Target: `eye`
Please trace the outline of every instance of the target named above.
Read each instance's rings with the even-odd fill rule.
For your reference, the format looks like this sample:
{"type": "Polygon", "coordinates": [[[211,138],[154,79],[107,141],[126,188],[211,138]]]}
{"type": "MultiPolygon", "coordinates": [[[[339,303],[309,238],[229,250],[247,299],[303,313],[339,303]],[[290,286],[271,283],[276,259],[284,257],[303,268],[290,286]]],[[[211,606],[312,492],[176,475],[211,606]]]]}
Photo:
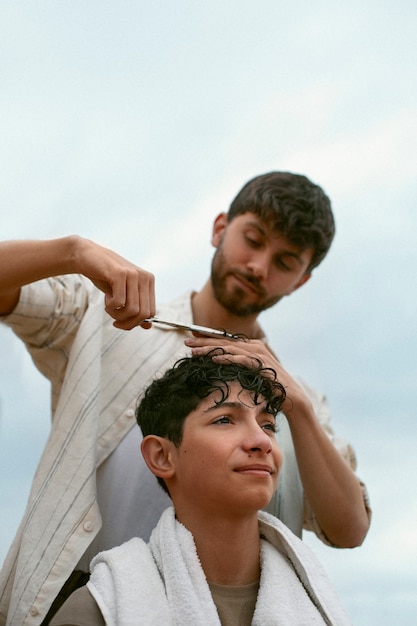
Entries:
{"type": "Polygon", "coordinates": [[[245,239],[246,241],[251,247],[256,248],[260,248],[262,245],[262,241],[258,235],[251,232],[245,234],[245,239]]]}
{"type": "Polygon", "coordinates": [[[249,245],[250,246],[254,248],[258,248],[260,247],[260,243],[252,238],[247,236],[246,239],[246,240],[249,245]]]}
{"type": "Polygon", "coordinates": [[[282,258],[279,257],[275,259],[275,266],[285,271],[291,271],[292,267],[291,269],[290,265],[285,262],[282,258]]]}
{"type": "Polygon", "coordinates": [[[231,422],[231,420],[229,416],[224,415],[215,419],[213,422],[213,424],[230,424],[231,422]]]}
{"type": "Polygon", "coordinates": [[[265,422],[261,427],[265,430],[275,433],[277,432],[277,426],[276,422],[265,422]]]}

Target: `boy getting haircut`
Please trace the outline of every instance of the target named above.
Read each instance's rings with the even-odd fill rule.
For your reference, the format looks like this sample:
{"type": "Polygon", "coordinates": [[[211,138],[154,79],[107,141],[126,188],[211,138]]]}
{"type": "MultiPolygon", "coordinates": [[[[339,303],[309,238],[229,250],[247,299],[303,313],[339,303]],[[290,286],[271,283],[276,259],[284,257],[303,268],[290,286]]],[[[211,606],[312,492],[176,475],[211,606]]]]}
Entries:
{"type": "MultiPolygon", "coordinates": [[[[186,357],[180,360],[160,378],[154,380],[146,390],[136,411],[136,418],[144,436],[155,435],[168,439],[178,447],[182,439],[184,421],[190,413],[198,407],[202,400],[217,391],[219,395],[218,404],[225,402],[230,394],[230,382],[237,382],[243,390],[248,391],[254,406],[265,402],[267,412],[274,416],[278,414],[286,396],[284,387],[277,381],[275,371],[270,368],[264,368],[260,360],[253,357],[251,367],[233,362],[217,362],[215,356],[225,355],[225,350],[218,348],[203,356],[186,357]]],[[[164,490],[169,493],[165,483],[161,478],[157,477],[159,483],[164,490]]]]}
{"type": "Polygon", "coordinates": [[[275,491],[282,457],[276,438],[276,417],[286,399],[286,392],[273,369],[264,367],[260,359],[235,357],[219,348],[206,353],[181,359],[161,377],[150,384],[137,408],[137,420],[143,432],[142,453],[148,466],[171,497],[174,504],[164,511],[147,544],[141,538],[134,538],[118,547],[99,553],[91,562],[90,581],[70,597],[52,621],[51,626],[70,624],[77,626],[118,626],[168,624],[188,626],[300,626],[305,624],[346,626],[350,624],[321,567],[310,549],[277,518],[259,510],[266,505],[275,491]]]}

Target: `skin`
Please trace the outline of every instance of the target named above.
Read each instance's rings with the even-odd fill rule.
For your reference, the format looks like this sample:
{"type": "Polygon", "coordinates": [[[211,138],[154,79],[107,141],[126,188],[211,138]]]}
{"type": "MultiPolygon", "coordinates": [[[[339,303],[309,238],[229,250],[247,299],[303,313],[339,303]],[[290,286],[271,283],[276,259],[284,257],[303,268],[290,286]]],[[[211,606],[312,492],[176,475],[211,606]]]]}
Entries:
{"type": "Polygon", "coordinates": [[[248,584],[259,579],[259,537],[257,512],[269,502],[275,490],[282,457],[275,436],[275,417],[266,412],[265,404],[254,405],[248,393],[242,390],[238,383],[231,383],[231,394],[223,404],[216,405],[215,399],[221,399],[218,391],[205,398],[200,404],[185,420],[182,441],[178,447],[165,438],[152,435],[145,437],[142,443],[142,454],[151,471],[165,480],[174,504],[177,518],[193,534],[200,561],[209,581],[221,584],[248,584]]]}
{"type": "Polygon", "coordinates": [[[222,213],[215,219],[212,236],[212,244],[216,249],[212,265],[212,275],[199,293],[195,294],[193,301],[194,322],[202,325],[226,328],[233,328],[233,332],[246,334],[249,338],[258,338],[262,335],[257,319],[260,311],[272,306],[284,297],[289,295],[308,281],[311,275],[307,272],[312,256],[312,250],[300,250],[278,233],[271,232],[263,222],[252,213],[247,213],[238,216],[228,223],[226,214],[222,213]]]}
{"type": "MultiPolygon", "coordinates": [[[[0,273],[0,314],[10,313],[18,303],[21,286],[45,278],[62,274],[79,273],[90,279],[105,295],[105,310],[114,320],[114,325],[119,328],[129,330],[139,325],[150,327],[142,321],[153,316],[155,312],[154,276],[110,250],[77,235],[46,241],[13,241],[0,243],[0,266],[8,270],[0,273]]],[[[226,289],[233,291],[250,306],[260,306],[261,300],[256,290],[260,288],[266,292],[268,301],[277,301],[284,296],[290,294],[310,278],[305,272],[311,258],[311,251],[300,251],[277,235],[270,235],[260,221],[251,213],[236,217],[228,226],[226,216],[223,212],[216,218],[213,229],[212,244],[221,251],[215,262],[218,266],[222,256],[226,262],[240,250],[236,263],[226,281],[226,289]],[[289,270],[284,265],[289,263],[292,255],[300,255],[299,265],[292,261],[289,270]],[[258,228],[245,227],[247,221],[258,222],[258,228]],[[233,248],[226,254],[226,250],[232,242],[233,248]],[[256,243],[256,237],[263,240],[256,243]]],[[[256,313],[234,315],[216,300],[210,277],[200,293],[195,294],[193,301],[194,320],[195,324],[231,327],[236,332],[244,332],[251,338],[260,334],[256,313]]]]}
{"type": "MultiPolygon", "coordinates": [[[[252,213],[244,213],[228,223],[225,214],[219,215],[214,224],[212,242],[221,256],[222,266],[218,273],[220,285],[215,290],[222,291],[225,304],[221,304],[216,296],[211,277],[193,300],[193,312],[196,323],[231,329],[236,333],[242,333],[254,339],[248,342],[238,342],[200,337],[195,337],[185,341],[194,354],[202,354],[220,345],[231,355],[219,359],[230,359],[247,365],[256,355],[266,367],[272,367],[287,391],[287,399],[283,406],[291,431],[301,478],[305,492],[320,525],[330,542],[339,547],[354,547],[361,544],[370,526],[360,487],[354,473],[337,451],[319,424],[310,401],[303,390],[285,370],[263,341],[258,341],[261,331],[257,321],[257,310],[263,306],[269,306],[300,288],[310,277],[308,270],[312,255],[312,250],[299,250],[279,234],[272,232],[252,213]],[[227,306],[227,302],[239,302],[239,305],[227,306]]],[[[212,264],[216,272],[216,254],[212,264]]]]}
{"type": "Polygon", "coordinates": [[[90,279],[105,295],[105,310],[114,320],[114,326],[128,331],[138,325],[149,328],[150,324],[144,324],[143,320],[155,315],[155,283],[153,274],[133,264],[116,253],[89,240],[76,236],[69,236],[63,238],[45,241],[13,241],[0,243],[0,268],[6,268],[4,272],[0,272],[0,315],[5,315],[13,311],[19,299],[20,288],[24,285],[46,278],[63,274],[79,273],[90,279]]]}
{"type": "MultiPolygon", "coordinates": [[[[213,262],[214,282],[210,276],[200,292],[192,295],[193,323],[245,334],[251,341],[233,342],[196,337],[185,342],[194,352],[207,351],[221,344],[232,354],[231,358],[245,362],[256,354],[265,365],[276,370],[279,380],[286,386],[288,399],[283,409],[289,423],[305,493],[322,528],[330,542],[339,547],[354,547],[361,544],[370,525],[359,484],[353,472],[336,450],[320,426],[308,398],[260,339],[262,332],[258,322],[258,311],[293,293],[310,279],[309,268],[312,256],[312,250],[300,250],[278,233],[273,231],[252,213],[248,212],[229,221],[223,212],[214,221],[211,244],[217,249],[213,262]]],[[[0,314],[10,313],[18,301],[21,286],[39,279],[66,273],[82,273],[105,293],[105,308],[117,328],[129,330],[139,325],[150,328],[144,320],[155,314],[154,276],[93,241],[74,236],[49,241],[7,242],[0,244],[0,314]]]]}
{"type": "Polygon", "coordinates": [[[330,541],[337,547],[354,547],[360,544],[366,534],[369,523],[360,487],[354,473],[337,451],[319,424],[310,401],[303,390],[281,365],[263,342],[256,340],[250,342],[214,341],[210,338],[196,337],[185,341],[194,354],[204,354],[220,344],[230,353],[213,357],[214,360],[238,362],[249,366],[255,357],[260,359],[265,367],[270,367],[276,371],[278,379],[286,390],[287,396],[282,408],[290,427],[300,474],[304,490],[321,527],[330,541]]]}

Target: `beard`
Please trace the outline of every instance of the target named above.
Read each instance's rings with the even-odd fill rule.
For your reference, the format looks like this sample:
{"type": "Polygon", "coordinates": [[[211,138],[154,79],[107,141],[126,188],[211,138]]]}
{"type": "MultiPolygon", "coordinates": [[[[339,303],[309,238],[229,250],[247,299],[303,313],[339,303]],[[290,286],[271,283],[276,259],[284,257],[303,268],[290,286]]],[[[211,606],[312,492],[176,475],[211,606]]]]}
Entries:
{"type": "Polygon", "coordinates": [[[213,257],[211,269],[211,281],[215,297],[219,304],[231,314],[242,318],[256,315],[276,304],[283,296],[269,297],[266,291],[257,278],[250,274],[246,274],[240,270],[228,268],[221,241],[213,257]],[[248,295],[246,291],[238,286],[227,288],[227,276],[236,276],[242,279],[253,287],[258,296],[256,301],[247,302],[248,295]]]}

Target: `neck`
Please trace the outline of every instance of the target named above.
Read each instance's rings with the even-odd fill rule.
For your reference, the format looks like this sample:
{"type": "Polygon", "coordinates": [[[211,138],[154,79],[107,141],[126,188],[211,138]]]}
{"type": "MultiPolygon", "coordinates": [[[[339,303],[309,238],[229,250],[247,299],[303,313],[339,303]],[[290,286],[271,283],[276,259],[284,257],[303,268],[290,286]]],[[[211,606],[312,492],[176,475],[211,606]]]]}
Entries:
{"type": "Polygon", "coordinates": [[[260,576],[260,541],[257,514],[255,513],[243,519],[227,519],[221,518],[215,519],[213,515],[205,515],[196,517],[187,515],[186,519],[177,514],[179,521],[184,524],[193,535],[199,559],[203,570],[208,582],[217,584],[235,586],[250,584],[258,581],[260,576]]]}
{"type": "Polygon", "coordinates": [[[252,339],[260,339],[263,335],[262,330],[257,320],[258,315],[254,314],[246,317],[241,317],[234,315],[229,312],[219,303],[215,297],[210,278],[200,292],[194,294],[192,301],[193,320],[195,324],[216,328],[221,328],[233,333],[239,334],[243,334],[252,339]]]}

